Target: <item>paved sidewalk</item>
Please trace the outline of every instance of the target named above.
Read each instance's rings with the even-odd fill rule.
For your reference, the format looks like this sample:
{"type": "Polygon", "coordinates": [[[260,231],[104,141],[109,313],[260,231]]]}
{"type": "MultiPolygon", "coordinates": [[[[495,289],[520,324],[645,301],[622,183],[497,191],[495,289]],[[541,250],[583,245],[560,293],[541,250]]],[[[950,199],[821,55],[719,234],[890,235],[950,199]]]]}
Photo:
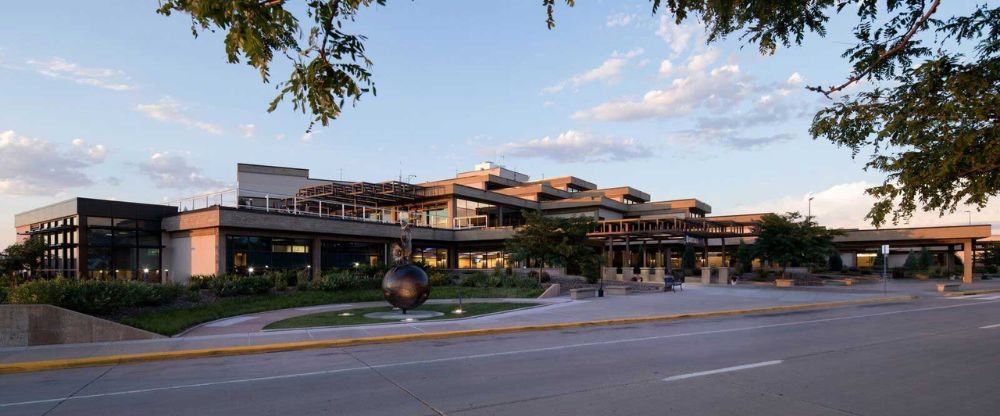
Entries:
{"type": "MultiPolygon", "coordinates": [[[[252,329],[258,325],[237,326],[240,320],[230,326],[233,333],[196,336],[187,336],[150,340],[26,347],[0,348],[0,362],[6,363],[158,352],[304,341],[346,339],[351,338],[490,328],[552,323],[558,323],[751,308],[781,306],[822,302],[846,301],[882,297],[881,291],[864,289],[831,290],[819,288],[776,289],[772,287],[736,286],[704,286],[686,283],[684,291],[676,293],[659,292],[571,301],[564,297],[551,300],[536,300],[544,306],[471,318],[410,323],[396,323],[262,332],[252,329]]],[[[264,314],[276,318],[282,314],[313,313],[324,309],[317,308],[306,311],[296,310],[275,311],[264,314]]],[[[363,302],[346,305],[329,305],[326,310],[332,310],[364,306],[363,302]]]]}

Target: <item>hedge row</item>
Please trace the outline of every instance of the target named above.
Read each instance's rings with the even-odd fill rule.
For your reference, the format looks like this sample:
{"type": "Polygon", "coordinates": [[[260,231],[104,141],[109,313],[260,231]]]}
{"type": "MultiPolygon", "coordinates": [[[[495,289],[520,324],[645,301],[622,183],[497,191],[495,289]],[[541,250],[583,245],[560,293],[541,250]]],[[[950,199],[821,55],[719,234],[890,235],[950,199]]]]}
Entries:
{"type": "Polygon", "coordinates": [[[177,300],[184,292],[184,286],[177,284],[154,284],[131,281],[84,281],[73,279],[53,279],[27,282],[9,289],[8,302],[16,304],[49,304],[88,314],[108,314],[125,307],[156,306],[168,304],[177,300]]]}

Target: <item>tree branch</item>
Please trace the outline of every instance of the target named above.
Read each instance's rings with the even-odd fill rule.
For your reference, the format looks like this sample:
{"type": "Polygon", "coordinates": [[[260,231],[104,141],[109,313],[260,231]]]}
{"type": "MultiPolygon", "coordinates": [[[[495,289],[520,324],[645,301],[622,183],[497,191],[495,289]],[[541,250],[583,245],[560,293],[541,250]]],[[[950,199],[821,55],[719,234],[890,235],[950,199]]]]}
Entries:
{"type": "Polygon", "coordinates": [[[900,40],[894,47],[880,54],[877,60],[865,69],[850,76],[847,81],[837,86],[832,86],[827,89],[819,86],[814,87],[808,86],[805,89],[824,94],[827,98],[831,98],[830,94],[840,91],[852,84],[857,82],[869,74],[883,62],[888,58],[899,53],[908,45],[910,40],[920,29],[935,12],[941,0],[934,0],[927,11],[921,17],[900,40]]]}

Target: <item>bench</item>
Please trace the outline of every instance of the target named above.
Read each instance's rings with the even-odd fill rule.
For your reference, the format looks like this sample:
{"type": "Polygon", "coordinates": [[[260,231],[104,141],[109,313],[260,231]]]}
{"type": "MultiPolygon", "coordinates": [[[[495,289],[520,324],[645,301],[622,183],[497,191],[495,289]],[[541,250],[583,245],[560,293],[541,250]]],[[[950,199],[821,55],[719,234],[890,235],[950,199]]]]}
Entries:
{"type": "Polygon", "coordinates": [[[572,300],[577,300],[586,298],[595,297],[596,295],[596,289],[590,288],[579,288],[575,289],[570,289],[570,295],[572,300]]]}
{"type": "Polygon", "coordinates": [[[609,295],[629,295],[632,289],[628,286],[605,286],[604,289],[605,293],[609,295]]]}
{"type": "Polygon", "coordinates": [[[683,280],[676,279],[672,277],[668,277],[664,279],[664,291],[676,291],[675,289],[683,290],[683,280]]]}
{"type": "Polygon", "coordinates": [[[937,292],[956,292],[960,290],[961,283],[938,283],[937,286],[937,292]]]}

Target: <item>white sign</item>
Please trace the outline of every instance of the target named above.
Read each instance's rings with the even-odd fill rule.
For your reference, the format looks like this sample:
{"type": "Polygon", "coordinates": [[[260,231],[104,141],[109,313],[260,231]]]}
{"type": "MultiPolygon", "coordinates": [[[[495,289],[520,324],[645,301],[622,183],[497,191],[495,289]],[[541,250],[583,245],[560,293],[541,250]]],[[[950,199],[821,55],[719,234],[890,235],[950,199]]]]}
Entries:
{"type": "Polygon", "coordinates": [[[887,255],[889,254],[890,246],[887,244],[885,244],[881,246],[881,252],[883,255],[887,255]]]}

